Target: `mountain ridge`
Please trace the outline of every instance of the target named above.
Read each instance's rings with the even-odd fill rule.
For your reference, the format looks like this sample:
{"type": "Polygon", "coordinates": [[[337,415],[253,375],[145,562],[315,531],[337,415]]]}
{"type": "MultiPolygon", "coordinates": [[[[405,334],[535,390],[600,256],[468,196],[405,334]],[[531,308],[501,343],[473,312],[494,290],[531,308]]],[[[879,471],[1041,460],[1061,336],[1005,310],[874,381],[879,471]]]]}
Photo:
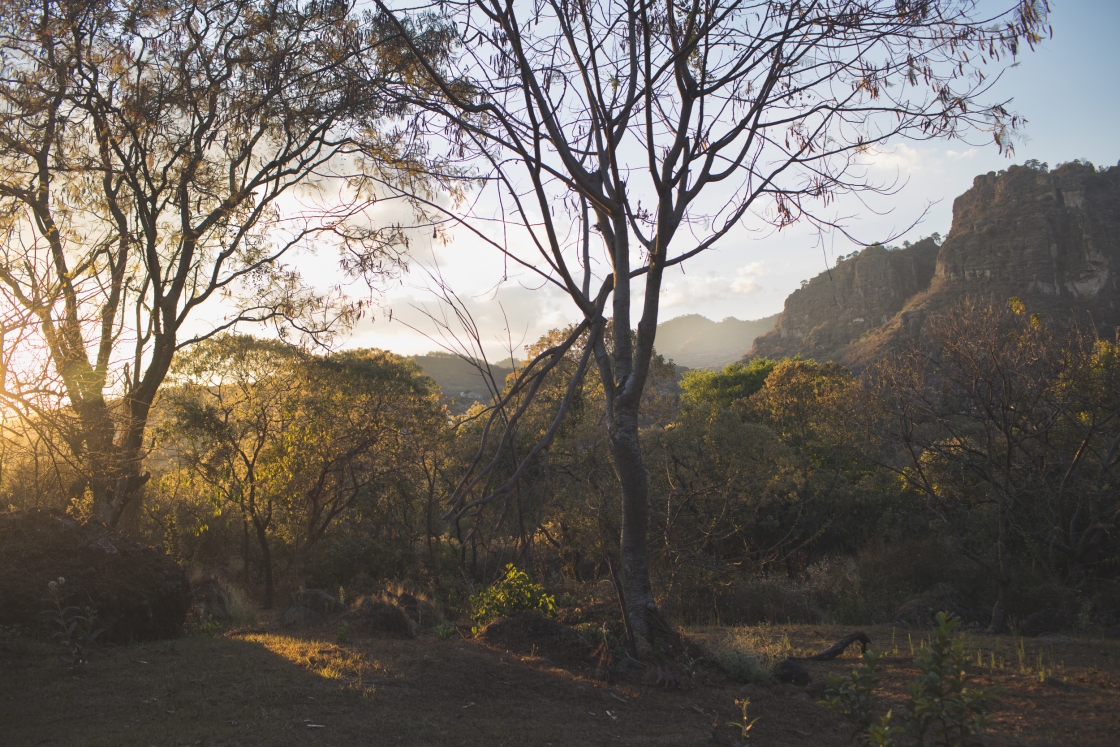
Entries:
{"type": "Polygon", "coordinates": [[[873,246],[843,259],[828,273],[823,273],[789,296],[774,330],[758,338],[744,359],[799,355],[860,368],[917,336],[927,320],[970,296],[1002,302],[1015,295],[1032,310],[1051,314],[1088,313],[1100,329],[1107,331],[1120,323],[1120,166],[1099,169],[1077,160],[1050,171],[1043,166],[1011,166],[1005,171],[977,175],[971,188],[954,200],[952,229],[941,243],[929,238],[900,250],[873,246]]]}

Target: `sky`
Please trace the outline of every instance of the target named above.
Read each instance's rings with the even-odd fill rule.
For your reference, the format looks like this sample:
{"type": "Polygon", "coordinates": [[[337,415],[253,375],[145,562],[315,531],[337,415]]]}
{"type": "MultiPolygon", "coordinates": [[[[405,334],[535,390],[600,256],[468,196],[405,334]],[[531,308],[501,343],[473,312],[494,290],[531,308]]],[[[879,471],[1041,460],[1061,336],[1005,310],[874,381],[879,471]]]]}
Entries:
{"type": "MultiPolygon", "coordinates": [[[[1120,157],[1117,133],[1120,120],[1120,0],[1051,0],[1053,36],[1034,51],[1021,54],[1018,65],[1005,72],[993,95],[1011,101],[1009,108],[1028,120],[1011,160],[999,154],[994,145],[972,146],[959,141],[895,142],[875,159],[871,174],[887,182],[897,178],[904,186],[896,196],[873,203],[847,224],[862,242],[871,243],[898,234],[920,218],[919,225],[897,237],[896,243],[950,230],[953,198],[968,190],[975,176],[1032,159],[1055,164],[1084,158],[1098,165],[1115,165],[1120,157]]],[[[430,274],[435,267],[466,305],[480,327],[488,355],[500,356],[578,318],[570,299],[518,276],[495,288],[504,271],[497,255],[459,234],[443,245],[415,242],[410,272],[376,292],[372,312],[354,328],[344,346],[385,348],[407,355],[438,349],[438,328],[418,307],[438,317],[443,313],[430,290],[430,274]]],[[[714,248],[666,275],[661,302],[661,321],[696,313],[717,321],[729,317],[755,319],[781,312],[785,298],[805,280],[825,271],[837,258],[860,247],[839,236],[822,248],[815,233],[801,226],[760,237],[745,231],[733,232],[714,248]]],[[[326,277],[328,263],[320,262],[320,277],[326,277]]],[[[353,293],[366,292],[356,284],[353,293]]],[[[306,272],[315,279],[315,267],[306,272]]]]}

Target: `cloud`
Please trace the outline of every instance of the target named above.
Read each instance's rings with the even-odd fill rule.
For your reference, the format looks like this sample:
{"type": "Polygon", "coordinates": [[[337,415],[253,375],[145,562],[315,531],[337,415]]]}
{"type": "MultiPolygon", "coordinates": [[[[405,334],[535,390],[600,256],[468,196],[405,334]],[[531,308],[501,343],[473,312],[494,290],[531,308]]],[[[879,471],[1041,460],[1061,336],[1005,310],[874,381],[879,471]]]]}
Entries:
{"type": "MultiPolygon", "coordinates": [[[[519,356],[525,345],[533,343],[550,330],[570,324],[579,315],[570,300],[562,291],[550,286],[535,288],[509,281],[496,290],[475,295],[460,294],[458,301],[478,329],[479,340],[487,355],[504,357],[512,351],[519,356]]],[[[393,291],[379,303],[380,310],[356,327],[348,345],[387,348],[401,353],[414,354],[453,347],[469,340],[453,309],[440,301],[436,293],[420,286],[393,291]]]]}
{"type": "Polygon", "coordinates": [[[699,303],[728,300],[752,294],[762,289],[758,279],[766,274],[762,261],[738,267],[733,273],[721,273],[714,270],[699,273],[683,274],[677,278],[666,281],[662,293],[662,305],[667,308],[695,306],[699,303]]]}

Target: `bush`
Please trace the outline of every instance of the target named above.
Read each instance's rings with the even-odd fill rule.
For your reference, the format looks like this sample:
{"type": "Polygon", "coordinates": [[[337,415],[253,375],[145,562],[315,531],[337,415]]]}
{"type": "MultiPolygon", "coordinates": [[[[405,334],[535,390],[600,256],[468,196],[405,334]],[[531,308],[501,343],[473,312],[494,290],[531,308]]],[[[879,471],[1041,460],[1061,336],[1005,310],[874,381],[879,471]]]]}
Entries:
{"type": "Polygon", "coordinates": [[[915,664],[921,673],[910,682],[902,719],[903,726],[891,726],[892,712],[876,719],[874,691],[878,683],[876,672],[883,653],[870,649],[863,654],[863,663],[854,670],[846,681],[830,675],[823,704],[853,726],[853,741],[858,744],[880,747],[900,747],[904,745],[943,747],[978,747],[982,744],[977,735],[985,728],[985,715],[994,702],[994,693],[966,687],[969,661],[962,639],[954,635],[960,620],[942,613],[937,614],[934,640],[919,652],[915,664]]]}
{"type": "Polygon", "coordinates": [[[532,582],[527,575],[512,564],[508,564],[504,576],[486,589],[470,598],[472,617],[476,625],[475,632],[486,623],[496,618],[514,615],[519,612],[530,611],[537,611],[550,617],[556,617],[556,606],[554,597],[544,593],[543,587],[532,582]]]}

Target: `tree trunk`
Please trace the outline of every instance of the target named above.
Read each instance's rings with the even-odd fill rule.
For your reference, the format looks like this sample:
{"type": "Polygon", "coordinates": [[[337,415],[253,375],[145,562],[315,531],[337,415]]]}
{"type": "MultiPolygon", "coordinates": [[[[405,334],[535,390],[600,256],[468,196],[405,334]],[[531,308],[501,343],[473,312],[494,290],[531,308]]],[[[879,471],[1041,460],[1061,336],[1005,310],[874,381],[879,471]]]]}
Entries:
{"type": "Polygon", "coordinates": [[[616,406],[610,433],[612,456],[621,488],[622,510],[620,557],[627,616],[635,647],[640,657],[652,652],[655,615],[657,611],[650,580],[646,542],[648,523],[648,477],[640,447],[636,407],[616,406]]]}
{"type": "Polygon", "coordinates": [[[1006,595],[1012,579],[1009,563],[1007,548],[1009,529],[1009,509],[1006,499],[1001,499],[998,504],[999,518],[999,528],[997,540],[997,557],[998,569],[996,574],[997,590],[997,600],[994,606],[988,633],[995,634],[1004,632],[1006,628],[1006,595]]]}
{"type": "Polygon", "coordinates": [[[991,634],[998,634],[1006,631],[1006,613],[1005,600],[1007,587],[1008,587],[1011,579],[997,579],[997,600],[993,608],[990,625],[987,632],[991,634]]]}
{"type": "Polygon", "coordinates": [[[267,527],[254,519],[254,523],[261,551],[261,564],[265,589],[262,608],[266,610],[271,609],[274,603],[274,583],[272,563],[267,533],[267,527]]]}

